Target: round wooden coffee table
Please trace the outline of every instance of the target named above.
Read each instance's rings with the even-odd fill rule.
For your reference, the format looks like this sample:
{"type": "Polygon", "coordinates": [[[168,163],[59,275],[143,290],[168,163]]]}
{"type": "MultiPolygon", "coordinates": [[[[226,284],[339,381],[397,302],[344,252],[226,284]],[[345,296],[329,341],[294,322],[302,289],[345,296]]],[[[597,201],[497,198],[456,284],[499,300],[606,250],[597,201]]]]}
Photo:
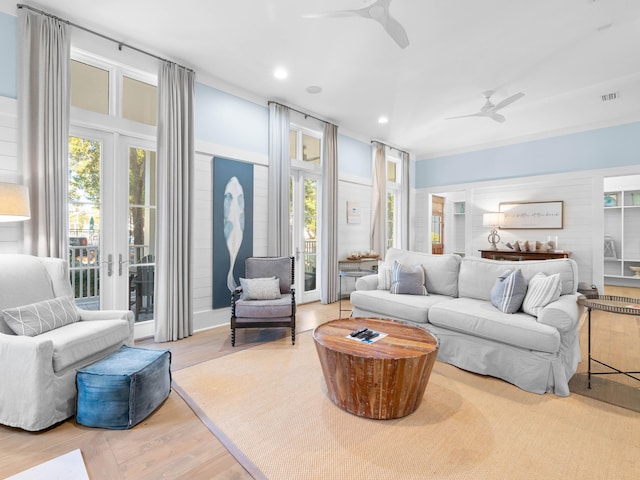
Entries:
{"type": "Polygon", "coordinates": [[[403,417],[415,411],[421,403],[438,351],[438,340],[425,329],[403,324],[394,320],[366,318],[349,318],[330,321],[317,327],[313,332],[313,336],[327,386],[329,398],[339,407],[355,415],[375,419],[389,419],[403,417]],[[387,335],[371,343],[365,343],[350,337],[350,333],[364,328],[387,335]]]}

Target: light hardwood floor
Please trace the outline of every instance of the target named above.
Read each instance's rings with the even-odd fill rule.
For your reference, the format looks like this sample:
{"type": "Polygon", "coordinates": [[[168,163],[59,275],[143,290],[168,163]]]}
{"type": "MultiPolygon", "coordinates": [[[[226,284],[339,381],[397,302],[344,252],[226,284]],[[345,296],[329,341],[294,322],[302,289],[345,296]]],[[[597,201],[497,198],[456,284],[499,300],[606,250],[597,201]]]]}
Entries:
{"type": "MultiPolygon", "coordinates": [[[[16,429],[0,426],[0,478],[4,478],[75,449],[81,449],[90,479],[134,479],[187,478],[191,480],[204,479],[247,479],[252,477],[235,459],[173,390],[165,403],[142,423],[130,430],[122,431],[87,428],[76,423],[74,418],[43,432],[31,433],[16,429]]],[[[288,330],[284,329],[238,331],[236,347],[230,347],[229,327],[222,327],[198,333],[187,339],[166,344],[158,344],[149,339],[136,342],[136,346],[147,348],[170,348],[172,352],[172,370],[177,370],[265,342],[289,336],[288,330]]],[[[593,319],[593,355],[607,359],[620,369],[637,369],[640,365],[640,317],[616,316],[599,312],[593,319]]],[[[311,329],[328,320],[338,317],[338,304],[324,305],[315,303],[299,306],[297,320],[299,332],[311,329]]],[[[640,289],[607,289],[603,293],[640,298],[640,289]]],[[[633,380],[620,375],[606,377],[632,386],[636,394],[640,393],[633,380]]],[[[586,359],[586,321],[581,329],[583,357],[586,359]]],[[[584,360],[578,370],[587,371],[584,360]]]]}

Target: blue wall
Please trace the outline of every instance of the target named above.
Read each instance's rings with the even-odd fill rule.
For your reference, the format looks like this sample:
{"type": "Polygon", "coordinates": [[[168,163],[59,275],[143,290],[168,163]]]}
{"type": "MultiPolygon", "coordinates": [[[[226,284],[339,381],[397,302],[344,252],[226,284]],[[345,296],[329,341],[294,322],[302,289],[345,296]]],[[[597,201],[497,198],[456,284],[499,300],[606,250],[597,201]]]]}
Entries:
{"type": "Polygon", "coordinates": [[[338,170],[342,173],[350,174],[366,178],[370,178],[372,173],[372,160],[371,145],[352,138],[338,134],[338,170]]]}
{"type": "Polygon", "coordinates": [[[461,154],[416,161],[415,188],[451,185],[504,178],[522,177],[585,170],[635,165],[640,164],[640,122],[587,131],[461,154]]]}
{"type": "Polygon", "coordinates": [[[0,12],[0,96],[17,99],[17,17],[0,12]]]}
{"type": "Polygon", "coordinates": [[[195,139],[267,155],[268,151],[268,127],[269,117],[268,108],[226,93],[211,87],[201,84],[195,84],[195,139]]]}

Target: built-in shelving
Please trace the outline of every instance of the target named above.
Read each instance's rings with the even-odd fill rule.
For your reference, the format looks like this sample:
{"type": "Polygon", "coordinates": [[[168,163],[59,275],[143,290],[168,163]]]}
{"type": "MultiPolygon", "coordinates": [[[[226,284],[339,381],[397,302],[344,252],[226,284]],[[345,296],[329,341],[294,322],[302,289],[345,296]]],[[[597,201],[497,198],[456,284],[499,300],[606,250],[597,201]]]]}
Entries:
{"type": "Polygon", "coordinates": [[[629,267],[640,267],[640,187],[630,189],[618,189],[605,191],[604,200],[604,267],[605,283],[640,284],[640,276],[629,267]]]}

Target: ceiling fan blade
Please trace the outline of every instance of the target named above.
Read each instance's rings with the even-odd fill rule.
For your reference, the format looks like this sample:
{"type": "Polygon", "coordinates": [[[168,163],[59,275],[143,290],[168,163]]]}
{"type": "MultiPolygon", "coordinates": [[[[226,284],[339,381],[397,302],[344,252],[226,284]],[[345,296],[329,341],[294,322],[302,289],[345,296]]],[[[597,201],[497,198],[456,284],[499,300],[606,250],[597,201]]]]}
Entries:
{"type": "Polygon", "coordinates": [[[488,115],[484,115],[499,123],[501,123],[505,122],[506,118],[502,115],[494,112],[494,113],[488,115]]]}
{"type": "Polygon", "coordinates": [[[484,113],[480,112],[472,114],[445,118],[445,120],[472,117],[486,116],[484,113]]]}
{"type": "Polygon", "coordinates": [[[402,25],[393,17],[389,16],[383,26],[392,39],[397,43],[399,47],[403,49],[407,47],[410,43],[406,32],[402,25]]]}
{"type": "Polygon", "coordinates": [[[321,18],[336,18],[358,16],[362,16],[359,10],[344,10],[340,11],[333,11],[305,14],[302,15],[302,18],[308,18],[312,19],[321,18]]]}
{"type": "Polygon", "coordinates": [[[519,92],[503,100],[497,104],[493,110],[494,112],[507,106],[516,101],[524,96],[524,93],[520,92],[519,92]]]}

